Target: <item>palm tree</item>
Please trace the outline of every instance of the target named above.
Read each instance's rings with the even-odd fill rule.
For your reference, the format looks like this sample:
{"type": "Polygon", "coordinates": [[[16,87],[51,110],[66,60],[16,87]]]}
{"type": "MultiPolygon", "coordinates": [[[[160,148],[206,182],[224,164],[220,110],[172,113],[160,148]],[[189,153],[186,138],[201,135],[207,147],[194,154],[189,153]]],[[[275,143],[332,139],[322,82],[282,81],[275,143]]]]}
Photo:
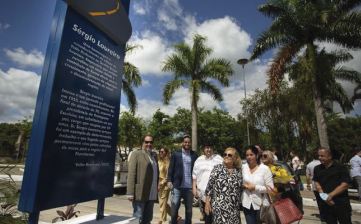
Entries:
{"type": "Polygon", "coordinates": [[[354,97],[353,95],[352,99],[353,104],[356,100],[361,99],[361,91],[360,93],[361,87],[361,83],[357,83],[359,84],[355,87],[354,92],[354,97]]]}
{"type": "Polygon", "coordinates": [[[192,149],[197,151],[197,107],[200,97],[200,92],[205,92],[210,94],[214,100],[220,101],[224,100],[219,88],[209,80],[212,79],[216,80],[223,86],[229,86],[229,76],[234,74],[230,61],[222,58],[211,59],[207,60],[207,57],[211,54],[213,50],[205,45],[207,38],[197,34],[193,38],[193,45],[192,47],[185,43],[177,43],[173,45],[177,54],[173,54],[166,59],[163,63],[162,71],[167,72],[174,72],[174,79],[166,84],[163,90],[163,102],[167,105],[175,92],[178,89],[182,86],[189,88],[192,117],[192,149]]]}
{"type": "MultiPolygon", "coordinates": [[[[319,71],[316,77],[318,83],[322,83],[322,86],[320,86],[320,93],[322,97],[325,101],[323,102],[325,107],[327,102],[331,102],[335,101],[339,103],[344,113],[347,113],[353,110],[353,105],[347,94],[340,83],[337,80],[354,82],[359,83],[361,82],[361,73],[350,68],[343,66],[336,67],[338,63],[344,63],[353,59],[353,56],[345,50],[341,50],[333,51],[330,54],[323,49],[320,51],[316,51],[316,63],[319,71]]],[[[298,57],[297,63],[292,64],[288,69],[290,75],[290,79],[294,80],[296,83],[299,82],[310,84],[310,80],[312,80],[312,77],[309,77],[311,73],[308,72],[309,67],[309,61],[307,53],[302,56],[298,57]]],[[[312,85],[308,85],[309,87],[312,85]]]]}
{"type": "Polygon", "coordinates": [[[353,9],[360,5],[361,0],[335,0],[331,1],[321,0],[275,0],[260,6],[258,10],[265,15],[274,19],[270,27],[261,34],[254,49],[250,59],[254,60],[266,51],[280,45],[280,48],[268,72],[269,78],[269,84],[272,91],[275,94],[285,71],[285,67],[305,46],[308,57],[311,82],[319,137],[321,146],[329,149],[326,123],[323,104],[324,100],[321,93],[323,84],[318,78],[321,69],[317,67],[316,58],[316,50],[315,43],[322,41],[333,43],[349,49],[360,49],[361,45],[361,13],[353,9]]]}
{"type": "MultiPolygon", "coordinates": [[[[140,76],[139,69],[131,63],[127,61],[124,61],[124,65],[123,67],[124,71],[124,75],[122,81],[122,90],[125,95],[126,95],[130,112],[134,115],[137,109],[137,103],[136,96],[134,92],[133,87],[138,87],[142,85],[142,79],[140,76]]],[[[139,45],[135,45],[127,44],[126,45],[125,53],[128,54],[139,48],[143,48],[139,45]]]]}

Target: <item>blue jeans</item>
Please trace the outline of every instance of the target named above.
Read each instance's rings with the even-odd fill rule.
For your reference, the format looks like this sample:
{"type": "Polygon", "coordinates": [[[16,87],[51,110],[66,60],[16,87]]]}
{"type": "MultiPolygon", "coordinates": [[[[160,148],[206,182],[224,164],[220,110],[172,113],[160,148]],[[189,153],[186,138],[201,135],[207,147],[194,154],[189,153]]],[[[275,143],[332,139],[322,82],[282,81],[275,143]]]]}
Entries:
{"type": "Polygon", "coordinates": [[[192,223],[191,218],[192,220],[192,213],[193,193],[192,188],[178,188],[180,189],[173,188],[171,192],[172,193],[171,206],[171,224],[177,224],[178,212],[179,209],[181,204],[181,199],[183,198],[184,199],[185,207],[185,224],[190,224],[192,223]]]}
{"type": "Polygon", "coordinates": [[[248,224],[256,224],[257,222],[257,221],[259,210],[254,210],[252,204],[250,208],[251,209],[248,209],[244,207],[243,208],[243,212],[245,216],[246,222],[248,224]]]}
{"type": "Polygon", "coordinates": [[[142,224],[150,224],[153,218],[153,214],[154,200],[149,200],[144,202],[140,201],[133,201],[133,217],[135,217],[139,219],[139,223],[142,224]]]}
{"type": "Polygon", "coordinates": [[[300,176],[301,174],[301,169],[297,169],[295,172],[296,177],[297,175],[300,192],[301,191],[305,190],[304,189],[304,187],[300,176]]]}

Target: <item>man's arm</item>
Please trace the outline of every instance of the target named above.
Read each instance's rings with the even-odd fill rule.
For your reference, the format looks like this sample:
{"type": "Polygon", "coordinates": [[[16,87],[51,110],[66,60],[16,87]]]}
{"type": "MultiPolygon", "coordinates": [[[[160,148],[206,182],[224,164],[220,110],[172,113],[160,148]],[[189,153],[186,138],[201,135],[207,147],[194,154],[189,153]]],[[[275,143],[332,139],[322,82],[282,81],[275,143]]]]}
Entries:
{"type": "Polygon", "coordinates": [[[133,154],[130,159],[129,164],[128,173],[127,188],[127,192],[128,200],[133,202],[135,193],[134,191],[136,174],[137,160],[138,157],[136,153],[133,153],[133,154]]]}
{"type": "MultiPolygon", "coordinates": [[[[308,190],[311,190],[311,184],[310,186],[311,181],[311,177],[310,174],[306,173],[306,177],[307,187],[308,190]]],[[[314,188],[313,190],[315,190],[314,188]]]]}
{"type": "Polygon", "coordinates": [[[314,183],[316,188],[319,193],[323,193],[323,190],[320,184],[318,183],[320,182],[315,181],[314,183]]]}
{"type": "Polygon", "coordinates": [[[171,156],[171,158],[168,170],[167,181],[167,186],[170,187],[174,184],[172,184],[173,182],[174,173],[175,159],[175,153],[177,152],[173,152],[171,156]]]}
{"type": "Polygon", "coordinates": [[[344,182],[343,181],[340,185],[327,195],[329,196],[327,200],[328,201],[332,200],[332,198],[338,195],[339,195],[344,192],[344,191],[348,189],[348,183],[344,182]]]}
{"type": "Polygon", "coordinates": [[[196,197],[198,197],[197,190],[197,180],[195,179],[193,179],[193,195],[196,197]]]}

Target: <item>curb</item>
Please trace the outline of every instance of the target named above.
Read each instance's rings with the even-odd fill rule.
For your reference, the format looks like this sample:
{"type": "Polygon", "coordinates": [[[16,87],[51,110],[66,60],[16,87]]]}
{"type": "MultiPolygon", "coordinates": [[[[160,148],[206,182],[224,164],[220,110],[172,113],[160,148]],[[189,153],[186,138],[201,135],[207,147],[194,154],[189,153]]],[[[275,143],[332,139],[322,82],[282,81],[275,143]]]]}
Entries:
{"type": "MultiPolygon", "coordinates": [[[[303,198],[303,206],[310,207],[314,207],[318,208],[316,201],[312,199],[308,198],[303,198]]],[[[352,208],[352,212],[361,213],[361,204],[354,203],[350,203],[352,208]]]]}

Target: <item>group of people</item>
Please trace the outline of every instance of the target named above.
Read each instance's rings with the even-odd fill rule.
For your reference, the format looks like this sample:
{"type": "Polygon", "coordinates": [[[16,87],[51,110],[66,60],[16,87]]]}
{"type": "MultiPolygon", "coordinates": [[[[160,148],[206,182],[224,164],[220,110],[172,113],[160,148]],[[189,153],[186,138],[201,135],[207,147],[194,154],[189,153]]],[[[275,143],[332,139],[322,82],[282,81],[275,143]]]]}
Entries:
{"type": "MultiPolygon", "coordinates": [[[[160,147],[158,162],[153,151],[153,137],[148,135],[143,138],[143,150],[137,151],[132,154],[129,165],[127,195],[128,199],[133,205],[133,216],[138,218],[140,223],[149,224],[153,218],[153,207],[158,195],[160,211],[161,215],[158,224],[167,220],[167,214],[171,216],[171,224],[177,224],[182,218],[178,213],[183,198],[185,209],[185,224],[191,224],[193,198],[198,197],[200,201],[201,218],[206,224],[213,223],[241,223],[240,210],[243,210],[247,224],[256,224],[261,205],[266,206],[270,204],[268,194],[270,189],[274,189],[273,176],[270,168],[274,162],[274,152],[261,150],[254,146],[248,146],[245,152],[246,162],[242,164],[240,154],[233,148],[227,148],[224,152],[222,157],[213,153],[213,148],[212,144],[206,144],[203,149],[203,155],[198,157],[197,153],[191,150],[191,137],[186,135],[183,139],[182,150],[173,152],[171,156],[168,148],[160,147]],[[170,193],[172,194],[170,207],[167,203],[170,193]]],[[[343,174],[348,171],[342,166],[333,162],[331,150],[321,148],[317,153],[320,164],[314,164],[311,177],[307,179],[308,184],[310,179],[314,180],[314,186],[315,196],[325,192],[327,198],[318,200],[320,210],[327,223],[351,223],[351,212],[346,185],[350,180],[350,176],[343,174]]],[[[297,171],[299,165],[295,160],[294,170],[297,171]]],[[[290,156],[296,157],[293,151],[290,156]]]]}
{"type": "Polygon", "coordinates": [[[193,182],[192,173],[194,164],[198,157],[197,153],[191,150],[191,139],[189,135],[183,138],[182,151],[174,151],[171,156],[169,150],[165,147],[161,147],[159,151],[159,157],[158,162],[153,151],[153,145],[154,141],[152,136],[146,135],[143,139],[143,149],[132,153],[129,161],[129,165],[127,185],[127,194],[128,200],[132,202],[133,208],[133,216],[139,219],[139,223],[144,224],[150,224],[153,218],[153,213],[154,203],[158,197],[161,215],[160,219],[157,224],[167,220],[167,214],[171,216],[171,224],[177,223],[183,218],[177,214],[181,204],[181,199],[184,199],[185,209],[185,223],[191,223],[193,198],[193,182]],[[168,205],[170,191],[172,195],[171,202],[171,206],[168,205]]]}

